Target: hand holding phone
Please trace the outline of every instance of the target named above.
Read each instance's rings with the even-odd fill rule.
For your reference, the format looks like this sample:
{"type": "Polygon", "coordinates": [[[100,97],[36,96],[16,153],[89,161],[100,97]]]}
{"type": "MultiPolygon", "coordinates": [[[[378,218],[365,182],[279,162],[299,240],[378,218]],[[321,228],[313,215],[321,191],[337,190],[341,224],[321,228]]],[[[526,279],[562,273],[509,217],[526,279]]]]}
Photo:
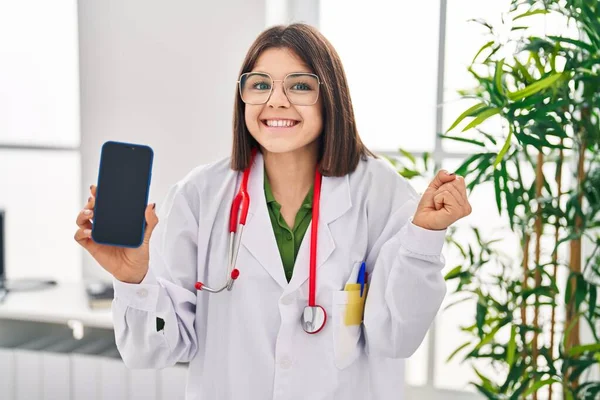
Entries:
{"type": "Polygon", "coordinates": [[[158,222],[154,204],[147,205],[151,174],[153,151],[147,146],[108,141],[103,145],[97,187],[93,184],[90,188],[91,196],[77,218],[78,229],[74,239],[91,254],[101,266],[119,280],[131,283],[138,283],[146,276],[149,260],[149,241],[153,230],[158,222]]]}
{"type": "Polygon", "coordinates": [[[137,248],[130,248],[119,246],[106,245],[97,243],[91,238],[92,220],[94,216],[93,212],[95,204],[96,186],[92,185],[90,188],[90,196],[82,211],[77,215],[77,224],[79,228],[75,234],[75,240],[108,272],[119,280],[129,283],[140,283],[147,273],[149,262],[149,243],[152,232],[158,223],[158,219],[155,208],[155,204],[149,204],[145,211],[145,216],[147,223],[144,240],[141,246],[137,248]]]}

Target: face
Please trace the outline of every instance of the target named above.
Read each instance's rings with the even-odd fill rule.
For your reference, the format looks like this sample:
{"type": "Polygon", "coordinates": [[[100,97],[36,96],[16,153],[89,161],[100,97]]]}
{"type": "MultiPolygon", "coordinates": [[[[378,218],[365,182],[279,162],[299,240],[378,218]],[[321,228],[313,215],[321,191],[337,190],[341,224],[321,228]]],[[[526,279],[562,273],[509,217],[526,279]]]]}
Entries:
{"type": "Polygon", "coordinates": [[[323,125],[321,92],[316,103],[312,105],[299,105],[291,104],[283,89],[283,80],[289,73],[313,73],[292,50],[284,48],[271,48],[264,51],[259,57],[252,72],[259,72],[268,73],[275,82],[269,100],[264,104],[257,105],[245,104],[245,123],[250,133],[266,152],[279,153],[286,153],[300,151],[312,148],[316,151],[316,140],[321,133],[323,125]]]}

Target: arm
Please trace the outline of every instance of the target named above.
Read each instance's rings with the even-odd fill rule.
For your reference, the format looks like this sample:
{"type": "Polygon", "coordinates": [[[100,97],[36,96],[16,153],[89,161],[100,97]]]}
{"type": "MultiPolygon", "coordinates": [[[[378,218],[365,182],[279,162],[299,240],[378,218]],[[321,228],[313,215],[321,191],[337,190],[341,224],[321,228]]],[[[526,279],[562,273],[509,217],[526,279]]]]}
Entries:
{"type": "Polygon", "coordinates": [[[369,207],[370,221],[376,227],[384,227],[373,229],[374,240],[367,256],[367,265],[373,265],[369,289],[365,307],[364,324],[368,355],[395,358],[406,358],[412,355],[421,343],[441,304],[446,292],[446,286],[441,271],[446,261],[441,253],[444,242],[446,230],[426,230],[412,223],[412,219],[420,197],[407,181],[397,175],[380,178],[379,193],[394,187],[391,197],[387,200],[387,204],[380,198],[377,205],[369,207]]]}
{"type": "Polygon", "coordinates": [[[162,368],[191,360],[197,352],[198,345],[196,332],[194,327],[197,295],[193,285],[197,279],[197,266],[198,204],[189,204],[197,202],[198,195],[194,186],[180,183],[171,189],[167,195],[159,217],[159,222],[150,240],[150,263],[148,273],[140,284],[130,284],[114,279],[115,296],[112,307],[116,344],[126,365],[130,368],[162,368]],[[164,321],[164,329],[158,330],[157,323],[164,321]]]}

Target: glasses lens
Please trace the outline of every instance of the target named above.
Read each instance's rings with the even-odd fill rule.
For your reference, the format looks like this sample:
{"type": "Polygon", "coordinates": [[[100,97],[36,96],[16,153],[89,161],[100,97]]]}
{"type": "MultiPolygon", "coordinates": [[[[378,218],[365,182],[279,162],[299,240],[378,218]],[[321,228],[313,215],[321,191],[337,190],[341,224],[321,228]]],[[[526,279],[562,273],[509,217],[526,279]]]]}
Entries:
{"type": "Polygon", "coordinates": [[[315,75],[307,74],[292,74],[287,76],[284,82],[284,88],[290,102],[297,105],[311,105],[316,103],[319,93],[319,80],[315,75]]]}
{"type": "Polygon", "coordinates": [[[243,101],[248,104],[264,104],[268,99],[273,83],[269,76],[261,73],[246,73],[241,76],[240,83],[240,93],[243,101]]]}

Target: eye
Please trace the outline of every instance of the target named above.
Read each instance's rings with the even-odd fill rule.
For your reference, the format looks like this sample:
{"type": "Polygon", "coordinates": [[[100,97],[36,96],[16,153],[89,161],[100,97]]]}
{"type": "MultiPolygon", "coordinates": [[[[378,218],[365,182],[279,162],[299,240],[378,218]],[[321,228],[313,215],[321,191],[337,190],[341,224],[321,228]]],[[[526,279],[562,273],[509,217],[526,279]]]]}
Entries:
{"type": "Polygon", "coordinates": [[[270,84],[266,82],[262,81],[264,82],[257,82],[252,85],[253,89],[260,90],[270,90],[270,84]]]}
{"type": "Polygon", "coordinates": [[[311,90],[310,84],[302,82],[297,82],[290,88],[293,90],[301,90],[299,91],[311,90]]]}

